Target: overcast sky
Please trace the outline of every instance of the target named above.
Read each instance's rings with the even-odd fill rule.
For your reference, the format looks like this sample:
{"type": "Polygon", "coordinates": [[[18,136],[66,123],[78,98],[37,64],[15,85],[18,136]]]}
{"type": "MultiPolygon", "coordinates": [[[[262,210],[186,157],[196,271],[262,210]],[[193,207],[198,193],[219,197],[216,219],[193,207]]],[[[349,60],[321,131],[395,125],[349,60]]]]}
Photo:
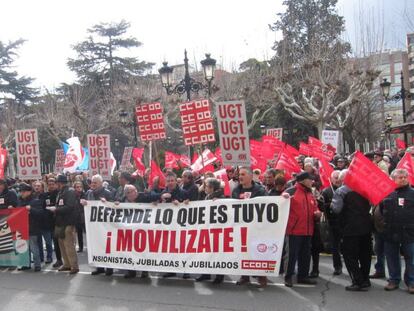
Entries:
{"type": "MultiPolygon", "coordinates": [[[[188,50],[191,63],[198,62],[204,58],[204,53],[209,52],[227,71],[237,67],[241,62],[249,58],[266,59],[272,56],[271,47],[276,38],[275,33],[269,30],[268,25],[276,21],[276,14],[283,11],[282,0],[259,0],[255,1],[237,0],[211,0],[207,1],[193,0],[145,0],[141,1],[123,0],[110,1],[106,0],[73,0],[69,1],[43,0],[14,0],[1,2],[0,41],[14,40],[21,38],[28,40],[19,51],[20,57],[17,62],[18,73],[36,78],[35,86],[53,88],[63,82],[73,82],[75,77],[66,67],[67,58],[74,56],[70,46],[86,38],[86,30],[93,25],[102,22],[115,22],[125,19],[131,23],[129,34],[143,43],[142,47],[134,51],[134,55],[143,60],[156,63],[155,69],[159,68],[162,61],[168,60],[170,64],[182,63],[184,47],[188,50]]],[[[404,33],[401,22],[395,17],[411,1],[405,0],[393,0],[391,5],[383,0],[363,0],[364,5],[371,11],[382,7],[393,33],[389,47],[404,43],[404,33]]],[[[339,0],[338,11],[346,17],[349,37],[353,37],[352,28],[356,9],[361,0],[339,0]]]]}

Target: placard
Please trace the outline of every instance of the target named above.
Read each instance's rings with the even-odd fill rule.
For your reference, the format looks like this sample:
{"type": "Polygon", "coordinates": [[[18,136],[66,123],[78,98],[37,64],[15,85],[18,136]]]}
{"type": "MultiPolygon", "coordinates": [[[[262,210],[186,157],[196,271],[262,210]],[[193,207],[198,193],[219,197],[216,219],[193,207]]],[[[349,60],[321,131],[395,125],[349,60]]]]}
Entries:
{"type": "Polygon", "coordinates": [[[165,128],[163,116],[163,109],[161,103],[156,102],[154,103],[148,103],[137,105],[135,109],[135,113],[139,132],[140,138],[143,141],[149,141],[162,139],[166,138],[165,128]]]}
{"type": "Polygon", "coordinates": [[[171,203],[163,203],[158,205],[134,203],[122,203],[118,205],[109,202],[89,201],[85,209],[85,219],[89,264],[93,266],[132,270],[205,274],[248,275],[257,275],[278,276],[289,212],[290,200],[279,196],[259,197],[245,200],[223,199],[191,202],[177,206],[171,203]]]}
{"type": "Polygon", "coordinates": [[[57,149],[55,152],[55,164],[54,171],[56,174],[60,174],[63,172],[65,161],[65,154],[63,149],[57,149]]]}
{"type": "Polygon", "coordinates": [[[122,171],[128,170],[128,169],[132,168],[131,162],[131,158],[133,149],[133,147],[125,147],[124,150],[122,158],[120,167],[118,168],[122,171]]]}
{"type": "Polygon", "coordinates": [[[205,99],[182,103],[179,107],[180,111],[183,134],[184,142],[187,146],[207,143],[215,141],[215,134],[214,127],[209,101],[205,99]]]}
{"type": "Polygon", "coordinates": [[[221,152],[223,164],[225,166],[250,166],[250,154],[249,135],[244,101],[229,101],[225,102],[220,102],[216,103],[216,112],[220,142],[221,152]]]}
{"type": "Polygon", "coordinates": [[[325,144],[329,144],[335,148],[336,149],[338,149],[339,133],[339,131],[331,130],[323,130],[322,133],[322,137],[321,141],[325,144]]]}
{"type": "Polygon", "coordinates": [[[89,134],[87,136],[89,156],[89,172],[90,176],[98,174],[102,176],[104,180],[111,180],[111,168],[112,170],[111,162],[111,158],[110,139],[110,135],[106,134],[89,134]]]}
{"type": "Polygon", "coordinates": [[[23,180],[36,179],[40,179],[41,177],[40,154],[39,149],[38,134],[37,129],[29,129],[25,130],[16,130],[15,134],[16,140],[17,167],[18,177],[23,180]]]}
{"type": "Polygon", "coordinates": [[[266,135],[274,137],[281,141],[283,140],[283,128],[271,128],[266,130],[266,135]]]}

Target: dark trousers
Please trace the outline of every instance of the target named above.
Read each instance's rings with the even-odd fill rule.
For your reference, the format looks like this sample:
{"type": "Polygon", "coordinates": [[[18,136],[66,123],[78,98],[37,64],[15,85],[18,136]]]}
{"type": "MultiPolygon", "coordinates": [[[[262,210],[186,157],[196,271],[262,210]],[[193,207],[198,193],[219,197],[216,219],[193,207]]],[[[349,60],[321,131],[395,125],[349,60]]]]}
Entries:
{"type": "Polygon", "coordinates": [[[76,226],[77,235],[79,250],[82,251],[83,251],[84,244],[83,243],[83,233],[85,230],[85,224],[83,223],[78,223],[76,226]]]}
{"type": "Polygon", "coordinates": [[[375,271],[382,274],[385,274],[385,241],[382,233],[375,233],[374,236],[375,242],[374,247],[374,251],[376,255],[377,259],[376,263],[375,264],[375,271]]]}
{"type": "Polygon", "coordinates": [[[54,250],[55,252],[57,262],[58,261],[62,261],[62,258],[60,249],[58,239],[55,237],[53,237],[54,250]]]}
{"type": "Polygon", "coordinates": [[[372,247],[372,243],[371,234],[366,235],[358,236],[344,236],[342,246],[342,252],[344,259],[345,264],[353,284],[362,286],[365,283],[369,282],[369,275],[371,263],[372,247]]]}
{"type": "Polygon", "coordinates": [[[332,253],[333,265],[335,270],[339,270],[342,269],[342,263],[340,249],[340,245],[342,236],[340,230],[334,227],[330,227],[329,232],[330,230],[330,237],[332,248],[332,253]]]}
{"type": "Polygon", "coordinates": [[[323,250],[323,246],[321,238],[320,228],[320,224],[315,222],[314,233],[311,240],[311,248],[312,268],[312,272],[319,272],[319,264],[320,254],[323,250]]]}
{"type": "Polygon", "coordinates": [[[287,269],[285,274],[285,278],[287,279],[292,277],[295,271],[296,263],[298,263],[298,273],[297,278],[300,280],[308,277],[309,273],[310,262],[311,256],[311,236],[299,236],[292,235],[288,236],[287,246],[288,247],[287,254],[288,254],[287,261],[287,269]]]}

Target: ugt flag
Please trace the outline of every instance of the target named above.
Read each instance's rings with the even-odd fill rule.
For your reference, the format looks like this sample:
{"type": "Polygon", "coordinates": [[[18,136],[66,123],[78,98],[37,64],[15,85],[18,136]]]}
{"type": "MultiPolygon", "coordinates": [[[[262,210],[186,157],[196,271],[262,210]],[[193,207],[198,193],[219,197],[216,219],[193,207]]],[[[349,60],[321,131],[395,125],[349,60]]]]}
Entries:
{"type": "Polygon", "coordinates": [[[372,204],[376,205],[378,204],[395,189],[396,185],[381,169],[364,156],[361,152],[357,151],[349,167],[349,168],[343,183],[353,190],[369,200],[372,204]]]}

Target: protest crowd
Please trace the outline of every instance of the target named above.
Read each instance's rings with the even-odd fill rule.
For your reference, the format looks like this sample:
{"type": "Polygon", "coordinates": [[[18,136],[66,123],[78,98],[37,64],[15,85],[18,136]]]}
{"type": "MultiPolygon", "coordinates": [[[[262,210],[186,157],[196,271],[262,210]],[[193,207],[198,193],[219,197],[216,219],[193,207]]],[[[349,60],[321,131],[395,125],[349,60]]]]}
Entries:
{"type": "MultiPolygon", "coordinates": [[[[86,172],[44,174],[41,180],[25,180],[3,177],[0,181],[0,209],[27,208],[29,215],[29,245],[34,271],[41,271],[45,264],[50,265],[55,269],[75,274],[79,272],[77,253],[87,251],[84,242],[85,225],[84,210],[91,200],[120,203],[171,203],[182,206],[192,201],[232,198],[241,200],[264,196],[282,196],[290,200],[290,210],[286,231],[280,274],[284,276],[285,287],[294,287],[294,280],[300,284],[316,284],[319,274],[319,257],[322,252],[332,253],[333,275],[341,275],[345,266],[350,276],[350,285],[345,288],[349,291],[367,291],[371,287],[370,278],[389,278],[384,290],[391,291],[398,289],[403,278],[409,293],[414,295],[414,198],[412,157],[414,157],[414,147],[403,150],[391,149],[363,154],[359,152],[348,155],[332,154],[330,159],[323,156],[326,151],[316,139],[310,139],[308,146],[302,145],[298,152],[286,144],[277,156],[273,154],[270,161],[265,162],[264,169],[240,166],[226,166],[220,164],[220,155],[216,152],[213,157],[200,155],[203,165],[196,168],[182,158],[166,155],[165,167],[161,169],[156,163],[151,163],[151,169],[144,167],[140,159],[134,159],[142,170],[115,171],[111,180],[104,180],[100,174],[91,175],[86,172]],[[372,198],[375,184],[393,182],[392,189],[382,197],[372,198]],[[401,255],[405,261],[405,271],[402,276],[401,255]],[[375,258],[375,270],[371,272],[371,261],[375,258]],[[305,147],[316,146],[311,153],[305,147]]],[[[7,252],[11,241],[7,233],[7,225],[0,213],[0,254],[7,252]]],[[[113,268],[97,267],[91,275],[104,274],[109,277],[114,273],[113,268]]],[[[266,275],[257,277],[259,287],[265,287],[268,281],[266,275]]],[[[138,270],[122,271],[125,278],[135,278],[138,270]]],[[[210,274],[203,274],[195,277],[195,281],[205,281],[213,278],[210,274]]],[[[250,283],[250,277],[241,275],[237,284],[244,285],[250,283]]],[[[224,279],[224,275],[214,275],[213,283],[220,284],[224,279]]],[[[140,271],[140,278],[149,278],[148,272],[140,271]]],[[[162,277],[174,277],[176,273],[164,273],[162,277]]],[[[15,267],[22,270],[31,270],[30,266],[15,267]]],[[[188,279],[194,276],[185,273],[181,277],[188,279]]]]}

